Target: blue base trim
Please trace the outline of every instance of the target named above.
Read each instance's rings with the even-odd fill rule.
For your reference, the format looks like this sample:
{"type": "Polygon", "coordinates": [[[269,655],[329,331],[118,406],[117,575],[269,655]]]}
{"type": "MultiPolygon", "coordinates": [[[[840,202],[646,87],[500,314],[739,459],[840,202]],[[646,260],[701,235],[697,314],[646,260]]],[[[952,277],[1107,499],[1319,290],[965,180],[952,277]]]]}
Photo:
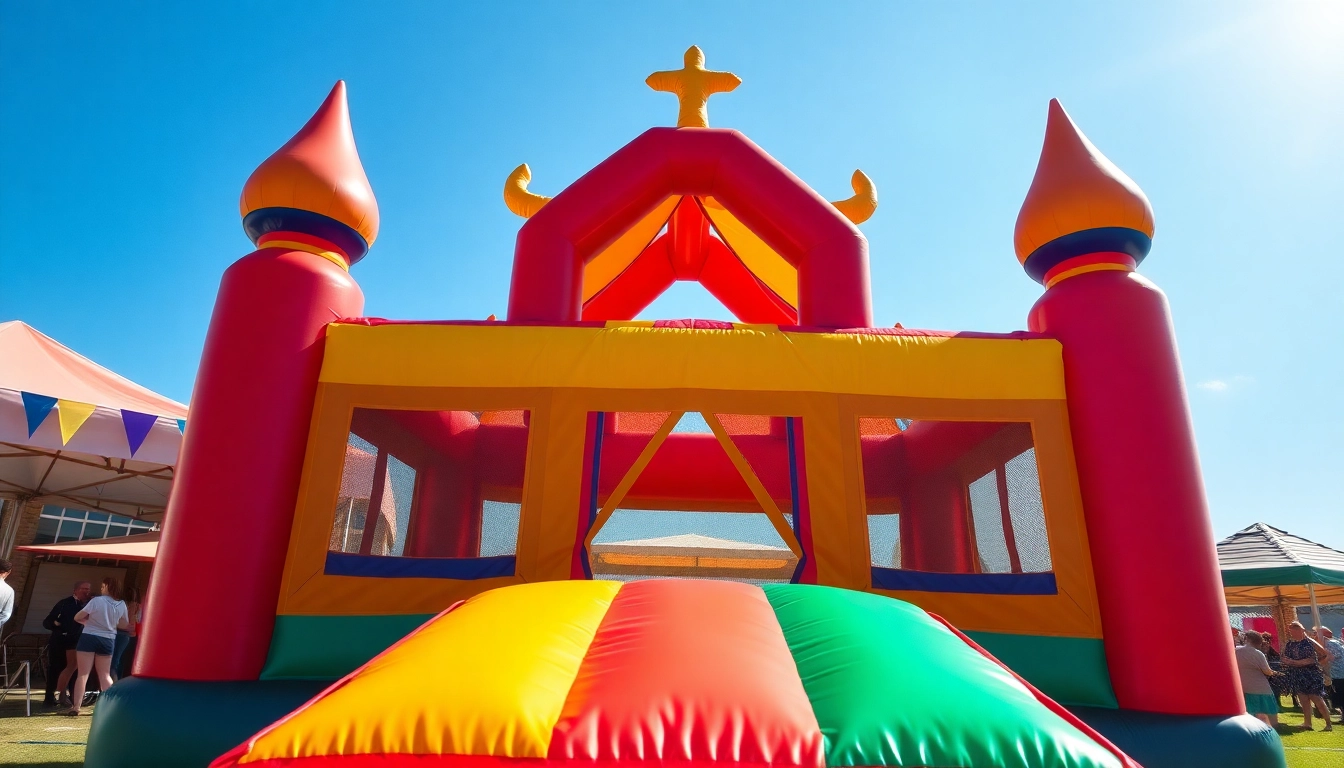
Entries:
{"type": "Polygon", "coordinates": [[[346,253],[352,265],[362,259],[369,249],[368,243],[356,230],[341,222],[317,213],[294,208],[273,207],[253,210],[244,217],[243,224],[246,235],[255,243],[265,233],[286,231],[303,233],[324,239],[336,245],[346,253]]]}
{"type": "Polygon", "coordinates": [[[791,509],[794,535],[800,544],[802,552],[789,582],[798,584],[807,563],[808,555],[806,548],[802,547],[803,537],[801,533],[799,490],[800,485],[794,429],[796,423],[794,417],[785,417],[785,428],[789,461],[789,469],[791,500],[791,509]]]}
{"type": "Polygon", "coordinates": [[[1249,715],[1225,716],[1188,716],[1159,714],[1129,710],[1068,707],[1074,714],[1146,768],[1188,768],[1207,766],[1222,768],[1285,768],[1286,760],[1281,740],[1275,730],[1249,715]]]}
{"type": "Polygon", "coordinates": [[[876,567],[871,567],[873,587],[890,590],[1012,595],[1053,595],[1058,593],[1056,581],[1053,573],[992,574],[937,573],[876,567]]]}
{"type": "Polygon", "coordinates": [[[1085,229],[1057,238],[1039,247],[1028,256],[1023,265],[1027,274],[1035,280],[1043,283],[1047,272],[1067,259],[1092,253],[1115,252],[1127,254],[1134,259],[1136,264],[1141,263],[1151,248],[1151,237],[1136,230],[1120,227],[1085,229]]]}
{"type": "Polygon", "coordinates": [[[443,578],[465,580],[472,580],[511,576],[515,574],[516,556],[502,556],[475,558],[429,558],[395,557],[328,552],[323,573],[330,575],[389,578],[443,578]]]}

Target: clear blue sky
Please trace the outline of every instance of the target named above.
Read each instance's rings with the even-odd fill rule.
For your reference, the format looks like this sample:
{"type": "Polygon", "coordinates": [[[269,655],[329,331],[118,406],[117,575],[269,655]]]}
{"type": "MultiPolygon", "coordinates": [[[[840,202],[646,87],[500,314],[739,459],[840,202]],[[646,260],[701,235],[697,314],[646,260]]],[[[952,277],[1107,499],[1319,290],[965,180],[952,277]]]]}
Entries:
{"type": "MultiPolygon", "coordinates": [[[[95,360],[173,398],[188,400],[219,274],[249,248],[238,219],[238,194],[250,171],[302,125],[338,77],[348,80],[357,143],[382,210],[382,234],[356,271],[371,315],[410,318],[480,318],[505,311],[513,239],[520,223],[500,202],[501,182],[516,163],[530,162],[537,192],[553,194],[645,128],[674,122],[675,101],[642,85],[649,71],[676,67],[689,43],[704,47],[710,67],[739,73],[745,85],[710,102],[711,124],[741,129],[828,198],[848,196],[848,175],[858,166],[877,180],[882,208],[863,228],[872,245],[875,315],[879,325],[1001,331],[1019,329],[1041,289],[1023,274],[1012,253],[1012,225],[1035,166],[1049,97],[1059,97],[1091,139],[1147,191],[1156,212],[1156,245],[1141,270],[1166,290],[1172,302],[1217,535],[1263,520],[1344,549],[1344,264],[1339,247],[1344,211],[1344,5],[1136,2],[1101,4],[695,3],[528,4],[240,3],[3,4],[0,15],[0,320],[20,318],[95,360]]],[[[680,285],[651,308],[657,317],[725,316],[699,287],[680,285]]]]}

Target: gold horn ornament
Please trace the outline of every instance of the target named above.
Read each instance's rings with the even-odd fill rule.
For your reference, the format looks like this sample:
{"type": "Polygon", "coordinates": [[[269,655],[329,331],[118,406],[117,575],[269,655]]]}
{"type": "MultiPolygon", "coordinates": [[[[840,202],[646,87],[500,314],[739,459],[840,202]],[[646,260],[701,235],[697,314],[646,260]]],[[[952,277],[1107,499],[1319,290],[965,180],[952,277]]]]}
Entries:
{"type": "Polygon", "coordinates": [[[504,186],[503,193],[505,204],[512,213],[524,218],[529,218],[550,201],[551,197],[534,194],[527,189],[532,177],[528,164],[524,163],[515,168],[509,175],[504,186]]]}
{"type": "Polygon", "coordinates": [[[832,205],[854,224],[858,225],[868,220],[874,213],[878,205],[878,200],[875,186],[870,177],[860,170],[856,170],[851,177],[851,186],[855,194],[847,199],[832,202],[832,205]]]}

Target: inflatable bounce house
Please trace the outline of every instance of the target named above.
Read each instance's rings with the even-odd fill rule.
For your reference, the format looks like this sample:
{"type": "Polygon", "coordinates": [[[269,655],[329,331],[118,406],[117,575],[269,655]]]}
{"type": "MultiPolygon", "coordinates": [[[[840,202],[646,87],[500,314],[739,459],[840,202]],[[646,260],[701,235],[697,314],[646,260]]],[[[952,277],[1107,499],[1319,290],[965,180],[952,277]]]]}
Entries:
{"type": "Polygon", "coordinates": [[[96,707],[87,766],[682,766],[933,766],[948,768],[1283,765],[1277,735],[1244,712],[1172,325],[1163,292],[1136,272],[1155,231],[1148,199],[1051,101],[1042,154],[1013,236],[1022,269],[1045,288],[1023,331],[1003,334],[872,327],[868,244],[858,227],[878,206],[872,181],[856,171],[853,198],[830,203],[739,132],[708,127],[706,100],[740,84],[689,49],[682,69],[652,74],[647,84],[680,99],[677,127],[650,128],[550,199],[530,191],[526,164],[507,178],[504,201],[520,217],[506,320],[398,321],[363,316],[363,297],[351,271],[376,240],[379,211],[356,151],[341,83],[304,128],[250,176],[241,195],[242,226],[258,248],[225,271],[209,330],[151,592],[136,676],[116,685],[96,707]],[[741,322],[633,319],[676,280],[697,280],[741,322]],[[1180,594],[1180,640],[1170,629],[1170,594],[1180,594]]]}

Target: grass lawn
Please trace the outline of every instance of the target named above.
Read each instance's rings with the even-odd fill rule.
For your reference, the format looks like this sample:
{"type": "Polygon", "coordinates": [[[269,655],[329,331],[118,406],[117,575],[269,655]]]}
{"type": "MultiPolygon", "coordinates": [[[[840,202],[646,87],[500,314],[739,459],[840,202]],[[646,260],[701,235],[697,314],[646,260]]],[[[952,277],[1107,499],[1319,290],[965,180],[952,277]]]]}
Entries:
{"type": "Polygon", "coordinates": [[[1281,711],[1279,718],[1281,726],[1279,732],[1283,742],[1289,768],[1344,768],[1344,725],[1339,724],[1338,717],[1332,718],[1334,729],[1330,734],[1319,730],[1324,726],[1319,717],[1313,718],[1313,732],[1295,730],[1302,726],[1303,720],[1300,710],[1295,708],[1281,711]]]}
{"type": "MultiPolygon", "coordinates": [[[[76,719],[58,715],[56,711],[41,707],[41,691],[34,696],[32,717],[25,717],[22,699],[11,696],[0,707],[0,766],[22,766],[34,768],[76,767],[83,763],[91,717],[87,714],[76,719]]],[[[1281,733],[1289,768],[1344,768],[1344,727],[1337,723],[1332,733],[1321,733],[1322,723],[1316,718],[1313,732],[1299,731],[1303,718],[1298,710],[1292,709],[1280,713],[1281,733]]]]}
{"type": "Polygon", "coordinates": [[[55,709],[41,707],[42,694],[40,690],[33,694],[32,717],[25,717],[21,690],[16,698],[12,693],[0,707],[0,766],[23,766],[35,768],[62,766],[79,766],[83,764],[88,733],[92,718],[88,713],[76,718],[59,715],[55,709]]]}

